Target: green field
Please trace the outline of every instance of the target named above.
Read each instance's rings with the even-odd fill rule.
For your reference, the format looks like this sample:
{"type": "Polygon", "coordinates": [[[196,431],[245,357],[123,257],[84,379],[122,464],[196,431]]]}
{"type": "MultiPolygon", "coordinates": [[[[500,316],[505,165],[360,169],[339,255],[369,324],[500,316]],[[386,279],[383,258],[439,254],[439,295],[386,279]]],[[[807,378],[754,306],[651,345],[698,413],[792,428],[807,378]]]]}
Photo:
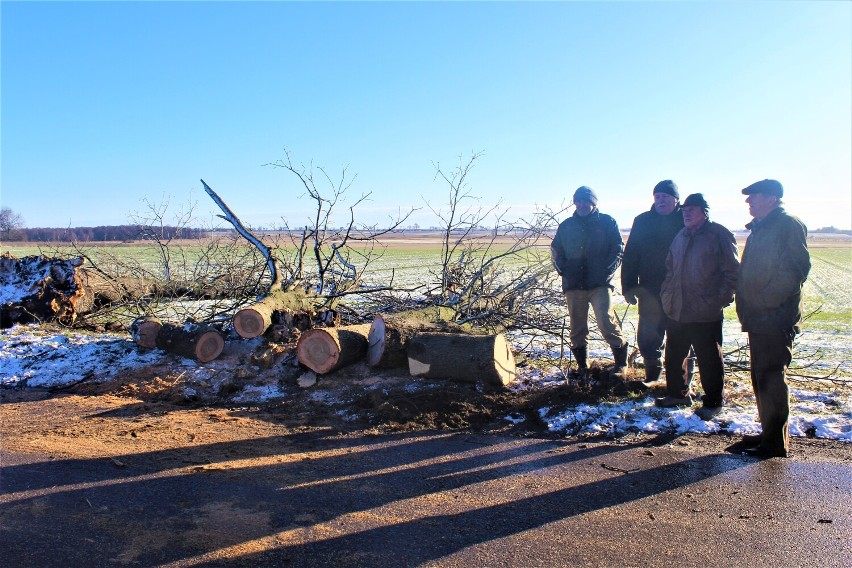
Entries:
{"type": "MultiPolygon", "coordinates": [[[[803,350],[820,351],[824,355],[819,367],[824,369],[839,365],[841,374],[852,375],[852,277],[852,246],[842,244],[837,246],[817,246],[810,249],[812,268],[804,289],[805,332],[798,341],[803,350]]],[[[364,282],[369,285],[387,285],[392,281],[396,288],[432,287],[439,279],[441,243],[398,243],[391,238],[363,273],[364,282]]],[[[112,257],[135,261],[155,271],[159,261],[157,249],[136,244],[132,245],[86,247],[86,253],[97,262],[112,257]]],[[[638,316],[635,306],[628,306],[617,292],[613,297],[616,313],[624,319],[625,331],[629,341],[633,342],[638,316]]],[[[725,311],[725,334],[727,347],[745,344],[745,337],[741,334],[734,310],[732,306],[725,311]]],[[[46,247],[6,245],[1,249],[18,257],[50,252],[54,249],[46,247]]],[[[182,257],[188,267],[199,259],[202,247],[195,245],[182,247],[182,257]]],[[[536,249],[535,253],[546,259],[547,246],[536,249]]],[[[505,265],[511,268],[513,261],[520,264],[521,260],[508,260],[505,265]]],[[[617,278],[614,283],[616,290],[620,292],[620,283],[617,278]]]]}
{"type": "MultiPolygon", "coordinates": [[[[812,325],[848,327],[852,324],[852,247],[848,246],[811,248],[812,268],[804,290],[804,306],[806,314],[812,314],[808,320],[812,325]]],[[[436,243],[420,245],[395,245],[394,240],[389,240],[386,248],[378,250],[374,259],[364,274],[366,281],[374,283],[387,282],[392,274],[399,285],[421,284],[433,279],[440,267],[440,245],[436,243]]],[[[156,249],[142,244],[127,245],[87,246],[84,251],[97,263],[111,257],[127,259],[156,270],[160,260],[156,249]]],[[[23,246],[3,245],[2,252],[8,252],[17,257],[53,252],[55,247],[27,245],[23,246]]],[[[188,263],[196,262],[200,255],[201,247],[187,246],[182,248],[188,263]]],[[[620,283],[617,277],[614,283],[616,290],[620,290],[620,283]]],[[[616,294],[615,303],[620,304],[621,297],[616,294]]],[[[728,316],[733,316],[733,312],[729,310],[728,316]]]]}

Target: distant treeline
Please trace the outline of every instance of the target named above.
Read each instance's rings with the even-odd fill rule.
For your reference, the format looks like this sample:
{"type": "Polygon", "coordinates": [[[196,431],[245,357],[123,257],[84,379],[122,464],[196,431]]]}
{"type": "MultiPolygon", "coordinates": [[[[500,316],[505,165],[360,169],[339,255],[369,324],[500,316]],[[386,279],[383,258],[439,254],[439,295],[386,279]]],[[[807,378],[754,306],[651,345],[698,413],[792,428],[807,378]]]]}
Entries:
{"type": "Polygon", "coordinates": [[[841,234],[848,235],[852,235],[852,230],[845,230],[839,229],[833,226],[828,227],[824,227],[809,232],[816,233],[841,234]]]}
{"type": "Polygon", "coordinates": [[[13,241],[46,242],[84,242],[101,241],[130,242],[140,240],[150,240],[154,234],[161,239],[199,239],[209,237],[210,230],[179,227],[142,227],[134,225],[83,227],[67,228],[23,228],[11,231],[6,240],[13,241]]]}

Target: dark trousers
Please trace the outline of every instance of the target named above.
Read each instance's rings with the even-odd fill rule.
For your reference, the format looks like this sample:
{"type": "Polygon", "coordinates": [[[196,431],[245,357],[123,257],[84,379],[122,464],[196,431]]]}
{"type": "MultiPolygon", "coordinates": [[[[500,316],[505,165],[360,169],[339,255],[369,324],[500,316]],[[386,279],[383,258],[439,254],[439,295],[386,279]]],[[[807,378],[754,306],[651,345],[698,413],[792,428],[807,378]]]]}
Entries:
{"type": "Polygon", "coordinates": [[[663,310],[659,296],[640,287],[637,291],[639,320],[638,321],[637,341],[639,350],[646,365],[651,361],[658,361],[662,359],[662,350],[666,329],[666,316],[663,310]]]}
{"type": "Polygon", "coordinates": [[[749,333],[751,376],[757,404],[759,418],[762,427],[761,446],[770,451],[789,451],[789,389],[786,383],[786,370],[792,359],[792,340],[783,335],[773,335],[749,333]]]}
{"type": "Polygon", "coordinates": [[[720,406],[723,401],[724,366],[722,348],[722,320],[710,322],[682,323],[668,318],[666,324],[665,368],[666,372],[667,394],[677,397],[684,397],[689,394],[691,377],[685,360],[692,346],[697,358],[701,382],[704,392],[703,405],[711,407],[720,406]]]}

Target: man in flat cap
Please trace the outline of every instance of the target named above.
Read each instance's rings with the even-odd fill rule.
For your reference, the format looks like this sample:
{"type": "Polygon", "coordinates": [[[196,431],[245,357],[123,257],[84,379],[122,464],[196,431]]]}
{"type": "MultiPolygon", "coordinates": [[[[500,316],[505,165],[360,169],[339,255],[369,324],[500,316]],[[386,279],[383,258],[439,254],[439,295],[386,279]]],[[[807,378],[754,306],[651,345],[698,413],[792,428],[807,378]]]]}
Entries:
{"type": "Polygon", "coordinates": [[[662,180],[653,189],[654,203],[650,210],[642,213],[635,218],[625,247],[621,272],[622,293],[629,305],[638,303],[639,317],[637,335],[638,348],[645,365],[645,384],[649,385],[659,380],[662,369],[662,351],[665,335],[666,318],[662,308],[660,297],[661,286],[666,274],[665,264],[671,243],[684,225],[677,184],[670,180],[662,180]]]}
{"type": "Polygon", "coordinates": [[[551,245],[553,263],[562,280],[562,289],[566,298],[569,315],[570,345],[581,375],[585,375],[587,371],[588,320],[589,306],[593,309],[599,329],[604,339],[611,347],[615,363],[611,376],[623,379],[627,369],[627,343],[623,337],[620,325],[611,306],[611,281],[621,262],[623,250],[623,242],[616,221],[610,216],[599,212],[597,208],[598,198],[594,191],[586,186],[580,186],[573,195],[575,213],[560,224],[551,245]]]}
{"type": "Polygon", "coordinates": [[[749,341],[751,374],[762,431],[759,436],[746,436],[741,443],[746,452],[762,457],[787,457],[789,450],[789,390],[786,383],[786,370],[792,359],[792,342],[796,334],[800,332],[802,289],[810,269],[810,258],[807,246],[807,227],[797,218],[787,214],[782,206],[783,188],[779,181],[766,179],[755,183],[742,190],[753,220],[745,227],[751,231],[744,247],[736,296],[737,313],[744,332],[748,333],[749,341]]]}
{"type": "Polygon", "coordinates": [[[673,240],[666,261],[666,277],[661,287],[661,302],[667,318],[665,357],[667,395],[656,400],[657,405],[663,407],[688,406],[692,404],[691,389],[691,376],[683,362],[692,347],[695,352],[704,394],[702,408],[695,413],[704,420],[709,420],[722,410],[723,400],[724,365],[722,347],[723,321],[723,309],[733,302],[739,268],[737,247],[734,235],[725,227],[709,220],[709,205],[701,192],[687,196],[683,204],[684,227],[673,240]]]}

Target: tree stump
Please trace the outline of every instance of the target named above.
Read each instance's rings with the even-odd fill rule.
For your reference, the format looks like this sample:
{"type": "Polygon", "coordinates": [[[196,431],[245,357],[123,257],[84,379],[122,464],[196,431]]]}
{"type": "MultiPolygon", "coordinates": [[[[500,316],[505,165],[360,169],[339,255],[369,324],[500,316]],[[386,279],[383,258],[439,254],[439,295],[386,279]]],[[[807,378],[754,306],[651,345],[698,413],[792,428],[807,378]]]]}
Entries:
{"type": "Polygon", "coordinates": [[[188,323],[182,326],[177,326],[169,324],[163,324],[156,337],[156,347],[205,363],[217,358],[224,349],[224,339],[219,331],[206,324],[188,323]]]}
{"type": "Polygon", "coordinates": [[[272,292],[253,305],[238,311],[233,318],[233,325],[234,329],[240,337],[250,339],[261,335],[273,324],[273,313],[281,311],[294,314],[303,313],[312,313],[312,305],[301,290],[295,289],[290,291],[278,290],[272,292]]]}
{"type": "Polygon", "coordinates": [[[417,334],[410,339],[407,348],[409,371],[412,376],[430,378],[441,378],[469,382],[482,382],[489,385],[502,386],[510,383],[516,378],[516,364],[511,348],[503,335],[465,335],[445,333],[424,332],[417,334]]]}
{"type": "Polygon", "coordinates": [[[327,374],[362,359],[366,355],[367,349],[370,324],[355,325],[329,328],[316,328],[305,331],[298,339],[296,353],[301,363],[318,374],[327,374]]]}
{"type": "Polygon", "coordinates": [[[437,332],[449,332],[461,333],[467,330],[463,327],[449,322],[455,313],[451,308],[432,307],[422,310],[417,310],[391,315],[376,315],[371,325],[368,338],[367,364],[372,367],[383,368],[391,368],[405,366],[409,360],[405,351],[409,340],[417,333],[426,331],[437,332]]]}
{"type": "Polygon", "coordinates": [[[91,294],[84,285],[80,268],[84,262],[84,258],[63,259],[40,256],[27,256],[19,259],[8,253],[0,255],[0,327],[6,328],[18,323],[25,323],[55,321],[68,325],[73,324],[79,314],[91,308],[91,294]]]}
{"type": "Polygon", "coordinates": [[[142,347],[151,349],[156,347],[157,336],[162,327],[162,323],[158,318],[151,316],[142,316],[133,321],[129,329],[131,336],[136,344],[142,347]]]}

